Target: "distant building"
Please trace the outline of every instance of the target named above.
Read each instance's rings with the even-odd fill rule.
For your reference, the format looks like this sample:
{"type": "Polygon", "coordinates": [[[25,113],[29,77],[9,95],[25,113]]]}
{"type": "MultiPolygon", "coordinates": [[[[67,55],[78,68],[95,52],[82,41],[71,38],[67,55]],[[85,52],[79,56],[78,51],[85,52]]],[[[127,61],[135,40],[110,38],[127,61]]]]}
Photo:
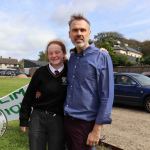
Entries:
{"type": "Polygon", "coordinates": [[[15,69],[19,67],[18,60],[16,59],[12,59],[11,57],[7,58],[2,58],[4,57],[0,56],[0,67],[1,69],[14,68],[15,69]]]}
{"type": "Polygon", "coordinates": [[[36,69],[40,67],[48,64],[48,62],[46,61],[40,61],[25,59],[24,60],[23,58],[22,63],[24,70],[25,73],[32,76],[36,69]]]}
{"type": "Polygon", "coordinates": [[[130,47],[127,46],[123,47],[119,46],[121,45],[115,45],[114,47],[114,51],[115,53],[127,55],[130,61],[135,62],[137,58],[141,58],[143,54],[139,51],[130,47]]]}
{"type": "Polygon", "coordinates": [[[139,51],[138,51],[135,49],[128,47],[121,47],[117,45],[115,45],[114,48],[114,52],[127,55],[130,56],[138,58],[141,58],[142,57],[142,53],[139,51]]]}

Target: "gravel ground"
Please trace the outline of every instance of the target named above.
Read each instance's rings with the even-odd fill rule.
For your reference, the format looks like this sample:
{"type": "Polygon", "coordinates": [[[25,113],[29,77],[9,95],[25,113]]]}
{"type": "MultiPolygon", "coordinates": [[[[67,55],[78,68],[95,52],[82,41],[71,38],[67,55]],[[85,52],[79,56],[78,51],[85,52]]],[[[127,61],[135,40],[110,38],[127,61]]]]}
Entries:
{"type": "MultiPolygon", "coordinates": [[[[102,135],[105,135],[106,137],[105,143],[106,142],[121,148],[125,150],[150,150],[150,113],[145,112],[144,110],[140,108],[130,107],[121,106],[121,107],[116,106],[113,108],[112,117],[113,121],[111,125],[107,125],[103,127],[103,130],[102,135]]],[[[101,150],[99,149],[97,148],[97,150],[101,150]]]]}

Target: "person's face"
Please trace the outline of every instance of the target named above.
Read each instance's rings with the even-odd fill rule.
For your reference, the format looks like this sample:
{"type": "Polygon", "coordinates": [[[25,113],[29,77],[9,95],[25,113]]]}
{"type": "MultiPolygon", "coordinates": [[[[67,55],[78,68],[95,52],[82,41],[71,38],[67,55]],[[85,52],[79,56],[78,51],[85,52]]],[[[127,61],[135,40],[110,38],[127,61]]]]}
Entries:
{"type": "Polygon", "coordinates": [[[62,50],[61,46],[57,44],[51,44],[48,48],[47,54],[48,58],[49,61],[51,65],[55,67],[56,66],[61,66],[62,65],[64,61],[65,55],[62,50]]]}
{"type": "Polygon", "coordinates": [[[73,44],[74,44],[77,49],[77,52],[79,49],[79,51],[83,50],[89,46],[89,43],[88,43],[90,36],[90,27],[88,23],[86,21],[82,20],[76,20],[72,22],[70,26],[69,36],[73,44]]]}

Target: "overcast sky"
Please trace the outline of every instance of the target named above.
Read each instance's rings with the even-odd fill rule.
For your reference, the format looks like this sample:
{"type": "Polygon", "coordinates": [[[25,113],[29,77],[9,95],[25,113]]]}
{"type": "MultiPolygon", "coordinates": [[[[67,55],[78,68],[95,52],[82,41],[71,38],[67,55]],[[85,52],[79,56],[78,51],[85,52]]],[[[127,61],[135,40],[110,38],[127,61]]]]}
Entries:
{"type": "Polygon", "coordinates": [[[45,50],[48,41],[57,38],[62,39],[65,43],[68,50],[73,46],[70,41],[68,34],[68,21],[71,14],[76,13],[82,13],[90,20],[92,29],[91,40],[98,32],[114,31],[118,32],[124,35],[124,37],[138,40],[142,41],[146,40],[150,40],[150,0],[0,0],[0,56],[7,58],[10,57],[15,58],[19,60],[23,58],[36,60],[38,57],[39,51],[45,50]]]}

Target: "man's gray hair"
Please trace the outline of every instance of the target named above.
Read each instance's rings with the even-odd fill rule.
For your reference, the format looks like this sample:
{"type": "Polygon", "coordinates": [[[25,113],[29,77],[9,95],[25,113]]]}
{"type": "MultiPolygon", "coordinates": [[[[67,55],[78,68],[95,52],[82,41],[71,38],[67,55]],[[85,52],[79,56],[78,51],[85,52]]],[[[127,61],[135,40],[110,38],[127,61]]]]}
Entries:
{"type": "Polygon", "coordinates": [[[70,18],[69,23],[68,21],[69,27],[73,21],[76,20],[82,20],[86,21],[89,25],[90,27],[90,23],[88,19],[86,18],[81,14],[73,14],[70,18]]]}

